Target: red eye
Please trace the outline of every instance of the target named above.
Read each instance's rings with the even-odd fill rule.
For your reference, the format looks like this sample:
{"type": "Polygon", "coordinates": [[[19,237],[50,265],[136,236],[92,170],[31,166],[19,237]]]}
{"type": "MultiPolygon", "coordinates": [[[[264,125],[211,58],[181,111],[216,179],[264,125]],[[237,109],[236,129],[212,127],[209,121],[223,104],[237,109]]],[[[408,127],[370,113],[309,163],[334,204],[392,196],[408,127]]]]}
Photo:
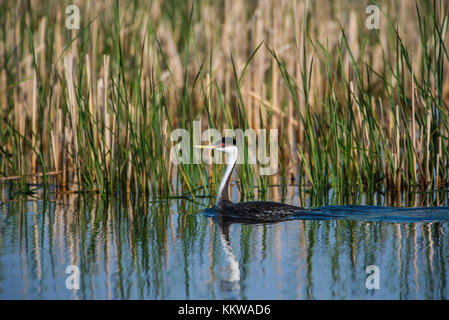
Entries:
{"type": "Polygon", "coordinates": [[[226,145],[223,143],[222,142],[221,147],[224,147],[226,145]]]}

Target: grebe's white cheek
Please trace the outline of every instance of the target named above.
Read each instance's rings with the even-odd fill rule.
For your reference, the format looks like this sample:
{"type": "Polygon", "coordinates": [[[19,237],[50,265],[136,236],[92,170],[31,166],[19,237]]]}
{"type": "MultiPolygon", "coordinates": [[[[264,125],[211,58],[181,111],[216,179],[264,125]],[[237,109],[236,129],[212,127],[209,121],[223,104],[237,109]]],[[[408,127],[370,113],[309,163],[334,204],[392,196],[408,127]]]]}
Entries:
{"type": "Polygon", "coordinates": [[[228,151],[233,154],[236,155],[238,154],[238,147],[236,146],[231,146],[228,151]]]}

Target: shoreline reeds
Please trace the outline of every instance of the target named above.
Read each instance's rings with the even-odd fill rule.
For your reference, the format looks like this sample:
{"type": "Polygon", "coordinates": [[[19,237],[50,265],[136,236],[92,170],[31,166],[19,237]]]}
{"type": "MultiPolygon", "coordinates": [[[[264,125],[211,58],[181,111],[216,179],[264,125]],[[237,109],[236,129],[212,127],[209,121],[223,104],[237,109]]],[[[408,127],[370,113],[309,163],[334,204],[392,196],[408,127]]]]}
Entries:
{"type": "Polygon", "coordinates": [[[212,195],[223,170],[222,166],[180,164],[176,167],[169,159],[171,130],[182,127],[193,133],[193,121],[201,120],[202,128],[279,129],[279,171],[274,177],[261,176],[256,165],[245,164],[238,167],[237,184],[243,197],[263,196],[269,185],[294,184],[315,192],[332,189],[337,193],[384,190],[437,190],[447,188],[449,102],[448,6],[445,1],[401,2],[376,1],[381,11],[379,30],[368,30],[365,25],[367,1],[331,1],[322,3],[298,0],[286,1],[167,1],[154,0],[149,3],[118,1],[73,1],[81,9],[81,30],[68,30],[65,26],[67,1],[1,2],[0,10],[0,181],[12,183],[23,192],[29,191],[29,184],[55,185],[60,192],[92,192],[104,194],[134,193],[172,196],[204,194],[212,195]]]}

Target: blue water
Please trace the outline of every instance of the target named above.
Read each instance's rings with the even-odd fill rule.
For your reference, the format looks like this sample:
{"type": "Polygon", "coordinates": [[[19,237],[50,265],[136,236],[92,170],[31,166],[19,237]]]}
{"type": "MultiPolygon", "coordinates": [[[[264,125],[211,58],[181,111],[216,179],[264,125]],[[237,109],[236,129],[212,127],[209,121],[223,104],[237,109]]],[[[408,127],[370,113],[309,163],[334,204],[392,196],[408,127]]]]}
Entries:
{"type": "Polygon", "coordinates": [[[411,207],[404,208],[392,207],[370,206],[326,206],[318,208],[302,211],[292,217],[292,219],[317,220],[335,220],[339,219],[346,220],[373,221],[404,223],[433,222],[445,222],[449,221],[449,207],[411,207]]]}
{"type": "Polygon", "coordinates": [[[183,200],[145,202],[138,205],[129,205],[125,201],[105,202],[99,200],[87,201],[72,197],[55,201],[33,200],[5,202],[0,205],[0,299],[283,299],[447,299],[449,294],[449,207],[421,208],[401,208],[366,206],[327,206],[309,210],[296,216],[290,220],[272,224],[242,224],[222,221],[208,209],[208,203],[183,200]],[[66,268],[70,265],[78,266],[80,273],[79,289],[68,289],[66,268]],[[368,289],[366,268],[371,265],[378,267],[379,289],[368,289]]]}

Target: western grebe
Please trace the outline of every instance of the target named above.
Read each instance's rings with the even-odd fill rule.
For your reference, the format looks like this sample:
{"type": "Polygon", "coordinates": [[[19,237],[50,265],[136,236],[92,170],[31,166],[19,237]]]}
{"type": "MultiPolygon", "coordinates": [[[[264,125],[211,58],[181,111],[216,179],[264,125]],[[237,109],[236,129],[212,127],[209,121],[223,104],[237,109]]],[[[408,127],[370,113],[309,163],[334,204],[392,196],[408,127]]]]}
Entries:
{"type": "Polygon", "coordinates": [[[237,160],[238,154],[238,150],[235,139],[225,137],[215,143],[210,145],[202,145],[194,146],[197,148],[210,149],[225,153],[227,156],[227,166],[223,177],[220,183],[218,190],[214,209],[220,212],[218,213],[247,221],[253,221],[270,222],[288,219],[293,214],[304,209],[296,206],[270,201],[255,201],[235,203],[229,200],[228,190],[230,178],[237,160]]]}

